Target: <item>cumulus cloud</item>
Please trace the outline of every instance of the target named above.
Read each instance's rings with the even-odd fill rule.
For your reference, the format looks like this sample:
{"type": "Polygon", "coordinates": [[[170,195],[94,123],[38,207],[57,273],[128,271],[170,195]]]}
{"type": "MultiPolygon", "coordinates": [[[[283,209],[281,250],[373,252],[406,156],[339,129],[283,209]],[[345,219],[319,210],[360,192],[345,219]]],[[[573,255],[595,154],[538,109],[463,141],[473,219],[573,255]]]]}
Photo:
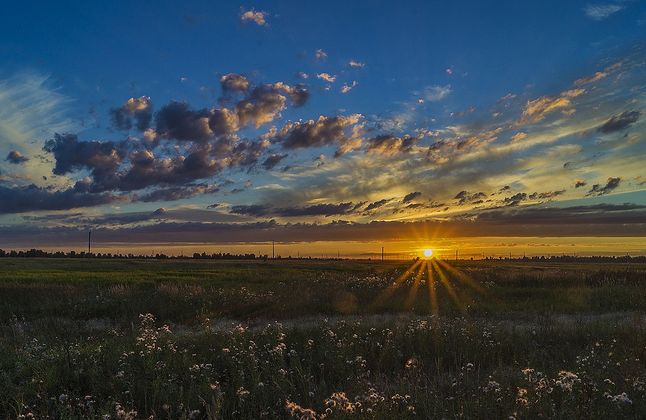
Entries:
{"type": "Polygon", "coordinates": [[[625,111],[620,114],[611,116],[605,123],[598,127],[598,131],[606,134],[622,130],[628,127],[639,120],[641,113],[640,111],[625,111]]]}
{"type": "Polygon", "coordinates": [[[254,9],[250,9],[252,10],[243,11],[240,16],[240,21],[244,23],[250,22],[260,26],[267,26],[268,24],[266,19],[268,15],[267,13],[262,11],[258,11],[254,9]]]}
{"type": "Polygon", "coordinates": [[[129,98],[120,108],[114,108],[110,111],[113,125],[117,128],[123,130],[130,130],[134,125],[138,131],[145,131],[150,125],[152,118],[152,104],[150,98],[151,97],[143,96],[139,98],[129,98]]]}
{"type": "Polygon", "coordinates": [[[321,116],[316,120],[310,120],[303,122],[287,123],[276,136],[276,140],[280,142],[282,146],[287,149],[296,149],[303,148],[318,147],[335,144],[339,146],[337,156],[341,155],[360,146],[362,141],[356,128],[361,127],[359,123],[362,117],[359,113],[347,116],[339,116],[331,117],[321,116]]]}
{"type": "Polygon", "coordinates": [[[527,197],[531,200],[545,200],[554,198],[559,196],[565,193],[565,190],[558,190],[556,191],[552,191],[537,193],[539,192],[534,192],[527,197]]]}
{"type": "Polygon", "coordinates": [[[18,151],[14,150],[9,152],[6,158],[6,161],[13,164],[21,164],[27,162],[29,159],[23,155],[18,151]]]}
{"type": "Polygon", "coordinates": [[[575,188],[578,188],[583,187],[587,185],[587,182],[583,180],[577,180],[575,183],[575,188]]]}
{"type": "Polygon", "coordinates": [[[621,177],[609,177],[605,185],[598,184],[594,184],[587,194],[589,196],[600,196],[611,192],[616,189],[619,185],[621,181],[621,177]]]}
{"type": "Polygon", "coordinates": [[[348,66],[352,68],[359,69],[365,67],[365,63],[355,60],[351,60],[348,62],[348,66]]]}
{"type": "Polygon", "coordinates": [[[600,21],[605,19],[614,14],[622,10],[624,7],[623,5],[615,4],[593,4],[585,6],[584,11],[586,16],[594,20],[600,21]]]}
{"type": "Polygon", "coordinates": [[[225,95],[240,92],[245,92],[249,89],[250,85],[249,80],[245,77],[241,75],[233,73],[228,74],[224,75],[220,78],[220,82],[222,90],[225,95]]]}
{"type": "Polygon", "coordinates": [[[236,106],[236,112],[241,125],[243,126],[252,124],[258,127],[272,121],[285,109],[288,99],[296,106],[300,106],[304,105],[309,97],[309,91],[302,85],[290,86],[280,82],[272,84],[267,84],[259,86],[253,89],[248,97],[239,102],[236,106]]]}

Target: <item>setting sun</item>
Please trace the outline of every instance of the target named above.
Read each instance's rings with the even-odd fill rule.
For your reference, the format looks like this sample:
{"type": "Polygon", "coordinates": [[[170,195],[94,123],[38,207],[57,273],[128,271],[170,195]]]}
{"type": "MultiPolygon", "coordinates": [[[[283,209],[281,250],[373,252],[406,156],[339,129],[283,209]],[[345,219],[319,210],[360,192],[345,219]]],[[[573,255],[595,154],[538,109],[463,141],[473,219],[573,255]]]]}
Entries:
{"type": "Polygon", "coordinates": [[[423,253],[424,257],[428,258],[432,257],[433,253],[433,250],[429,248],[425,249],[424,248],[423,253]]]}

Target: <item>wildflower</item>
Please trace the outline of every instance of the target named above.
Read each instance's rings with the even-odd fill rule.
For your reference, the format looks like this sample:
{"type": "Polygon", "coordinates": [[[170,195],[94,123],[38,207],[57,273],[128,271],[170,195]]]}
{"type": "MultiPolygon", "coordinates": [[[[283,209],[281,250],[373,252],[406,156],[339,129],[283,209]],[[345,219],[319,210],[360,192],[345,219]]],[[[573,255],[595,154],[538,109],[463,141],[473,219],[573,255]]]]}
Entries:
{"type": "Polygon", "coordinates": [[[572,391],[574,385],[581,382],[580,378],[575,373],[567,371],[559,371],[558,378],[555,383],[563,390],[568,392],[572,391]]]}

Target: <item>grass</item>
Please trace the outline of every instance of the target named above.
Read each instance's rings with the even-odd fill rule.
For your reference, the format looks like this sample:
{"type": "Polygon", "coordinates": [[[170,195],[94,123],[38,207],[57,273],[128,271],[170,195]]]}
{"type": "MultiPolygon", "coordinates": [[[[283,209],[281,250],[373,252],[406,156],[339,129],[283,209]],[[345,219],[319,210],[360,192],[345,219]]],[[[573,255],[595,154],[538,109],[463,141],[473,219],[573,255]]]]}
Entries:
{"type": "Polygon", "coordinates": [[[160,261],[0,258],[0,407],[0,418],[28,417],[47,418],[263,418],[432,418],[455,417],[482,418],[642,418],[646,416],[646,322],[645,264],[578,264],[465,261],[431,267],[432,282],[425,271],[403,276],[411,262],[319,261],[160,261]]]}

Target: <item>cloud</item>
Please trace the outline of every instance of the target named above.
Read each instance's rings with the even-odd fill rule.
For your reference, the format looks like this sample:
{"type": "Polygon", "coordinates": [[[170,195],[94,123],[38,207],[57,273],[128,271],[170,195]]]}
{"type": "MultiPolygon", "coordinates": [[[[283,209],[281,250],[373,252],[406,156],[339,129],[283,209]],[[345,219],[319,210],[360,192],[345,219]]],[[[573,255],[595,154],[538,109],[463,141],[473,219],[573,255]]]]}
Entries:
{"type": "Polygon", "coordinates": [[[309,120],[304,122],[288,123],[284,126],[276,136],[276,140],[281,143],[282,147],[288,149],[293,149],[319,147],[333,144],[338,145],[337,157],[351,150],[360,147],[361,143],[361,139],[356,128],[360,126],[359,122],[362,117],[359,113],[347,116],[341,116],[331,117],[321,116],[316,120],[309,120]]]}
{"type": "Polygon", "coordinates": [[[317,49],[315,52],[315,56],[316,60],[323,60],[327,58],[328,56],[328,55],[325,51],[321,49],[317,49]]]}
{"type": "Polygon", "coordinates": [[[241,126],[252,125],[259,127],[274,120],[286,106],[288,97],[295,106],[300,106],[304,105],[309,97],[309,91],[302,85],[298,85],[293,87],[280,82],[272,84],[267,84],[259,86],[253,89],[247,98],[239,102],[236,106],[236,111],[241,126]]]}
{"type": "Polygon", "coordinates": [[[316,75],[317,78],[325,81],[330,83],[334,83],[337,77],[328,73],[323,72],[316,75]]]}
{"type": "MultiPolygon", "coordinates": [[[[627,204],[603,204],[588,206],[556,207],[524,206],[498,208],[451,220],[391,221],[377,221],[362,223],[335,220],[328,223],[280,223],[273,220],[257,222],[187,222],[183,223],[165,222],[111,227],[98,224],[94,231],[97,237],[106,242],[139,243],[240,243],[261,242],[274,240],[284,242],[343,241],[378,241],[401,240],[401,232],[434,232],[435,237],[526,237],[592,237],[609,236],[646,237],[646,205],[627,204]]],[[[83,233],[79,227],[67,227],[56,224],[50,227],[40,223],[29,223],[24,225],[0,226],[0,235],[5,243],[31,245],[36,239],[41,246],[48,246],[77,243],[83,233]]],[[[148,213],[139,217],[151,219],[168,218],[172,211],[168,210],[156,216],[148,213]]],[[[213,211],[202,210],[206,218],[215,216],[213,211]]]]}
{"type": "Polygon", "coordinates": [[[236,214],[260,217],[294,217],[321,216],[330,217],[330,216],[350,214],[357,209],[358,205],[351,202],[344,202],[336,204],[326,203],[301,206],[275,208],[267,205],[251,204],[253,205],[237,205],[231,207],[231,213],[236,214]]]}
{"type": "MultiPolygon", "coordinates": [[[[31,158],[21,165],[12,165],[12,175],[22,178],[24,182],[42,185],[44,176],[51,176],[52,162],[38,158],[42,151],[42,142],[33,140],[48,138],[57,132],[68,132],[77,129],[79,124],[70,118],[72,100],[62,94],[58,86],[52,86],[52,82],[47,76],[31,72],[22,72],[11,77],[0,80],[0,159],[4,161],[6,156],[12,151],[19,150],[22,155],[31,158]]],[[[66,182],[65,178],[51,181],[60,186],[66,182]]]]}
{"type": "Polygon", "coordinates": [[[184,185],[176,187],[164,188],[158,189],[146,194],[136,197],[133,201],[149,202],[168,201],[175,201],[192,197],[197,195],[210,194],[218,192],[220,188],[215,185],[199,184],[201,185],[184,185]]]}
{"type": "Polygon", "coordinates": [[[423,194],[422,193],[418,191],[414,192],[412,192],[408,194],[405,195],[402,200],[402,203],[406,203],[410,202],[419,197],[423,194]]]}
{"type": "Polygon", "coordinates": [[[587,182],[583,180],[577,180],[575,183],[575,188],[578,188],[583,187],[587,185],[587,182]]]}
{"type": "Polygon", "coordinates": [[[382,207],[391,201],[393,200],[391,199],[383,199],[370,203],[365,209],[365,211],[368,211],[375,210],[382,207]]]}
{"type": "Polygon", "coordinates": [[[486,198],[486,194],[483,192],[470,193],[464,189],[454,196],[454,200],[458,200],[458,205],[462,205],[470,203],[477,204],[481,203],[484,198],[486,198]]]}
{"type": "Polygon", "coordinates": [[[509,206],[516,206],[521,202],[527,199],[527,194],[523,192],[519,192],[509,197],[507,197],[503,200],[506,205],[509,206]]]}
{"type": "Polygon", "coordinates": [[[220,82],[222,90],[225,95],[240,92],[245,92],[249,89],[250,85],[249,80],[245,77],[241,75],[233,73],[228,74],[224,75],[220,78],[220,82]]]}
{"type": "Polygon", "coordinates": [[[54,174],[63,175],[79,171],[84,169],[89,170],[93,181],[90,187],[93,192],[112,191],[132,191],[154,186],[180,185],[211,177],[227,167],[238,166],[254,166],[261,155],[269,145],[269,141],[242,141],[226,136],[209,143],[194,145],[186,153],[170,157],[157,157],[153,151],[145,148],[140,144],[129,141],[116,142],[104,141],[79,141],[76,135],[57,135],[46,143],[44,149],[54,155],[56,163],[54,169],[54,174]]]}
{"type": "Polygon", "coordinates": [[[123,130],[130,130],[134,125],[138,131],[144,131],[149,128],[152,117],[152,104],[150,98],[146,96],[143,96],[139,98],[130,98],[120,108],[114,108],[110,111],[113,125],[118,129],[123,130]]]}
{"type": "Polygon", "coordinates": [[[262,164],[263,167],[267,170],[271,170],[285,158],[289,155],[285,154],[273,154],[269,156],[268,156],[262,164]]]}
{"type": "Polygon", "coordinates": [[[589,196],[600,196],[608,193],[616,189],[619,185],[621,181],[621,177],[609,177],[606,184],[603,187],[599,184],[594,184],[587,194],[589,196]]]}
{"type": "Polygon", "coordinates": [[[574,110],[571,99],[579,96],[586,91],[583,89],[574,89],[572,90],[564,91],[558,96],[544,96],[534,100],[527,102],[523,110],[521,122],[528,123],[535,123],[541,121],[546,118],[547,115],[559,110],[566,114],[571,114],[574,110]]]}
{"type": "Polygon", "coordinates": [[[187,102],[171,102],[160,109],[156,116],[156,134],[162,138],[203,143],[211,139],[216,136],[231,133],[237,131],[238,127],[238,120],[236,115],[231,111],[225,108],[221,109],[210,109],[192,110],[187,102]]]}
{"type": "Polygon", "coordinates": [[[565,193],[565,190],[556,190],[558,191],[540,192],[542,193],[534,192],[527,197],[531,200],[544,200],[554,198],[561,195],[565,193]]]}
{"type": "Polygon", "coordinates": [[[614,115],[603,124],[597,129],[598,131],[606,134],[622,130],[628,127],[632,124],[638,121],[641,115],[641,111],[625,111],[620,114],[614,115]]]}
{"type": "Polygon", "coordinates": [[[389,134],[385,134],[369,139],[367,142],[367,146],[366,150],[371,153],[377,153],[382,155],[391,156],[400,153],[408,153],[421,139],[418,137],[413,137],[409,135],[406,135],[402,137],[397,137],[389,134]]]}
{"type": "Polygon", "coordinates": [[[260,26],[269,26],[266,19],[268,15],[266,12],[260,11],[256,11],[255,9],[251,9],[243,12],[240,16],[240,22],[245,23],[252,22],[260,26]]]}
{"type": "Polygon", "coordinates": [[[75,186],[64,190],[51,190],[39,187],[33,184],[23,187],[7,187],[0,185],[0,214],[22,213],[26,212],[48,210],[65,210],[84,207],[91,207],[110,203],[116,200],[116,197],[106,194],[95,194],[88,192],[87,186],[87,182],[78,182],[75,186]]]}
{"type": "Polygon", "coordinates": [[[29,159],[21,154],[19,151],[13,150],[8,153],[8,154],[6,158],[6,161],[13,164],[21,164],[27,162],[29,159]]]}
{"type": "Polygon", "coordinates": [[[584,9],[585,15],[590,18],[594,20],[600,21],[605,19],[614,14],[622,10],[624,7],[623,5],[615,4],[597,4],[595,5],[587,5],[584,9]]]}
{"type": "Polygon", "coordinates": [[[443,86],[436,85],[434,86],[425,87],[423,96],[426,101],[435,102],[440,101],[448,96],[451,92],[451,86],[447,85],[443,86]]]}
{"type": "Polygon", "coordinates": [[[344,83],[341,89],[341,93],[345,94],[351,91],[352,89],[358,85],[358,82],[354,81],[350,84],[344,83]]]}
{"type": "Polygon", "coordinates": [[[352,68],[359,69],[365,67],[365,63],[357,61],[358,60],[351,60],[348,62],[348,66],[352,68]]]}

